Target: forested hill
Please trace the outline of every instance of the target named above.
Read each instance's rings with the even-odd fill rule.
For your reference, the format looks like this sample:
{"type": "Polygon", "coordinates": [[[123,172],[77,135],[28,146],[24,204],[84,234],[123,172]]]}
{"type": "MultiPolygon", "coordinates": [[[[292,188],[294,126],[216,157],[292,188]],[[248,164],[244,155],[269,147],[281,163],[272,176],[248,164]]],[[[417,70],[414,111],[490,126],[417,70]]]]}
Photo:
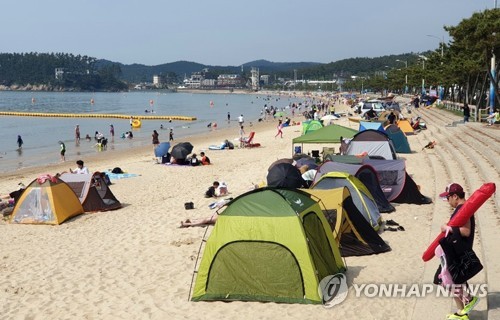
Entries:
{"type": "MultiPolygon", "coordinates": [[[[119,63],[122,72],[121,79],[130,83],[151,82],[152,76],[162,74],[172,79],[182,80],[185,76],[189,77],[194,72],[200,72],[203,68],[208,68],[211,74],[221,74],[225,73],[234,74],[240,74],[243,66],[243,74],[249,74],[252,67],[258,68],[261,74],[269,74],[293,72],[294,69],[300,69],[312,67],[319,65],[321,63],[307,62],[300,62],[296,63],[290,62],[272,62],[265,60],[258,60],[246,63],[240,66],[216,66],[206,65],[198,63],[186,61],[180,61],[153,66],[149,66],[141,64],[135,64],[127,65],[119,63]]],[[[100,67],[109,65],[115,63],[107,60],[98,60],[95,65],[100,67]]]]}
{"type": "MultiPolygon", "coordinates": [[[[294,70],[296,70],[298,77],[306,79],[331,79],[333,75],[358,75],[363,76],[373,74],[378,71],[387,71],[393,68],[405,68],[403,61],[407,61],[408,65],[416,63],[418,56],[416,53],[405,53],[407,54],[391,55],[373,58],[363,57],[351,58],[337,61],[326,64],[313,62],[273,62],[265,60],[257,60],[245,63],[239,66],[214,66],[186,61],[180,61],[153,66],[149,66],[141,64],[135,64],[127,65],[118,63],[121,69],[121,79],[130,83],[151,82],[153,75],[157,75],[161,74],[168,77],[169,81],[181,81],[185,76],[189,77],[194,72],[198,72],[208,67],[210,75],[216,75],[226,73],[241,74],[242,67],[244,76],[250,76],[250,72],[251,68],[258,68],[261,74],[275,75],[279,77],[290,79],[294,77],[294,70]]],[[[96,66],[101,67],[115,63],[107,60],[97,60],[96,66]]]]}
{"type": "Polygon", "coordinates": [[[66,90],[89,91],[119,91],[127,89],[127,85],[118,79],[120,72],[119,67],[115,64],[110,64],[102,68],[97,69],[95,65],[96,59],[92,57],[86,56],[63,53],[40,53],[33,52],[29,53],[0,53],[0,85],[8,87],[15,86],[25,86],[29,85],[34,86],[42,85],[48,90],[66,90]],[[56,70],[60,71],[56,74],[56,70]]]}
{"type": "Polygon", "coordinates": [[[258,68],[261,75],[265,74],[290,79],[294,78],[294,69],[300,79],[331,79],[336,75],[358,75],[363,76],[373,74],[377,71],[381,71],[405,67],[404,60],[409,65],[414,64],[418,58],[417,54],[413,53],[386,56],[374,58],[351,58],[325,64],[312,62],[273,62],[265,60],[257,60],[238,66],[212,66],[186,61],[180,61],[153,66],[138,64],[129,65],[91,57],[62,53],[0,53],[0,85],[10,86],[15,85],[40,84],[68,89],[102,91],[123,90],[128,87],[122,81],[129,83],[152,82],[154,74],[166,76],[169,83],[182,81],[185,76],[189,77],[193,72],[199,72],[208,67],[208,77],[216,77],[222,73],[241,74],[249,78],[251,68],[258,68]],[[59,79],[55,77],[55,68],[64,69],[64,76],[59,79]]]}

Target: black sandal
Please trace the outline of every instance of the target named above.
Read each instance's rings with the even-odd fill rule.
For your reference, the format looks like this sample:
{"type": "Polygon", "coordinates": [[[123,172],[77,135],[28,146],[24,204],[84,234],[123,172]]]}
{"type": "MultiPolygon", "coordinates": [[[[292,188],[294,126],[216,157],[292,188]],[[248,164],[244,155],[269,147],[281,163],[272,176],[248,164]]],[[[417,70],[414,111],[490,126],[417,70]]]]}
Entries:
{"type": "Polygon", "coordinates": [[[386,231],[393,231],[394,232],[398,230],[398,229],[391,227],[387,227],[383,230],[386,231]]]}
{"type": "Polygon", "coordinates": [[[385,222],[387,224],[385,225],[394,226],[399,226],[399,224],[393,220],[391,220],[393,219],[389,220],[385,222]]]}

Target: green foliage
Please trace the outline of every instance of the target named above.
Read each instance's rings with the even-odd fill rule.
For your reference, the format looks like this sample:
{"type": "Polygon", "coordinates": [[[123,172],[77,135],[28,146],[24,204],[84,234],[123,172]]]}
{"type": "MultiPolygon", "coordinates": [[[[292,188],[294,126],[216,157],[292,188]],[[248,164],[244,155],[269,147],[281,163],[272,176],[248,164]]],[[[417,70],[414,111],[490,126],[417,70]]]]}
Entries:
{"type": "Polygon", "coordinates": [[[62,53],[32,53],[0,53],[0,84],[8,86],[15,85],[25,86],[29,84],[34,85],[45,85],[52,88],[59,87],[65,89],[88,91],[108,91],[127,90],[127,85],[117,79],[121,73],[119,65],[113,64],[100,70],[95,67],[96,59],[92,57],[62,53]],[[61,78],[56,79],[55,72],[56,68],[61,68],[64,72],[61,78]]]}

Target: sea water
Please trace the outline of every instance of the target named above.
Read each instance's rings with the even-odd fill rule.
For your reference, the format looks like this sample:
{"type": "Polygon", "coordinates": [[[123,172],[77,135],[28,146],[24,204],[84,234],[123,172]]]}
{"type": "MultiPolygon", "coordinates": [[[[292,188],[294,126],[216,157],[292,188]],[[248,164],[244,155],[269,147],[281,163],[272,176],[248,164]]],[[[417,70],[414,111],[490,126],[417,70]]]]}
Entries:
{"type": "Polygon", "coordinates": [[[0,91],[0,111],[86,114],[90,113],[138,115],[192,116],[198,119],[193,121],[142,120],[142,128],[133,129],[134,139],[120,139],[123,132],[130,131],[129,119],[101,118],[18,117],[10,116],[0,116],[0,173],[35,166],[60,162],[59,147],[58,141],[63,141],[66,146],[66,159],[73,162],[80,158],[85,159],[85,155],[101,152],[108,152],[111,157],[114,150],[150,145],[152,132],[156,129],[160,135],[160,141],[167,141],[169,129],[173,128],[175,141],[186,136],[206,132],[208,123],[217,123],[219,127],[233,126],[237,134],[237,117],[242,113],[246,123],[257,121],[264,105],[284,108],[292,103],[302,102],[295,98],[287,96],[269,96],[252,94],[190,93],[180,93],[161,91],[140,91],[116,93],[46,92],[0,91]],[[108,140],[108,150],[100,151],[95,145],[94,135],[96,131],[103,133],[108,140]],[[75,141],[75,126],[80,125],[81,139],[79,145],[75,141]],[[22,135],[24,143],[21,149],[17,148],[17,135],[22,135]],[[110,131],[110,123],[115,127],[115,137],[111,140],[110,131]],[[227,116],[230,111],[232,121],[228,125],[227,116]],[[87,133],[92,139],[91,143],[85,140],[87,133]],[[154,114],[144,112],[153,110],[154,114]],[[159,130],[162,124],[165,130],[159,130]]]}

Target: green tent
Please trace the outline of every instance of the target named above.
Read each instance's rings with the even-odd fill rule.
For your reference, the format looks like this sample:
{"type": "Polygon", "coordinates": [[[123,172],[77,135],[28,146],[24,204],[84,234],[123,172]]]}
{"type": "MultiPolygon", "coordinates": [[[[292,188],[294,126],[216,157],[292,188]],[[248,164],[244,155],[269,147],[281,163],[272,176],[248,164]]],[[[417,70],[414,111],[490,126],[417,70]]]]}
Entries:
{"type": "Polygon", "coordinates": [[[308,134],[323,128],[323,124],[320,121],[316,120],[308,120],[302,122],[302,135],[308,134]]]}
{"type": "Polygon", "coordinates": [[[340,143],[340,137],[348,138],[352,138],[358,131],[353,129],[334,124],[332,124],[321,128],[315,131],[299,137],[293,139],[293,143],[340,143]]]}
{"type": "Polygon", "coordinates": [[[317,201],[308,194],[299,190],[263,188],[248,192],[234,199],[219,216],[205,247],[202,259],[198,270],[192,298],[193,301],[209,300],[226,300],[263,301],[293,303],[323,303],[318,291],[319,283],[324,277],[345,271],[345,267],[330,227],[317,201]]]}

